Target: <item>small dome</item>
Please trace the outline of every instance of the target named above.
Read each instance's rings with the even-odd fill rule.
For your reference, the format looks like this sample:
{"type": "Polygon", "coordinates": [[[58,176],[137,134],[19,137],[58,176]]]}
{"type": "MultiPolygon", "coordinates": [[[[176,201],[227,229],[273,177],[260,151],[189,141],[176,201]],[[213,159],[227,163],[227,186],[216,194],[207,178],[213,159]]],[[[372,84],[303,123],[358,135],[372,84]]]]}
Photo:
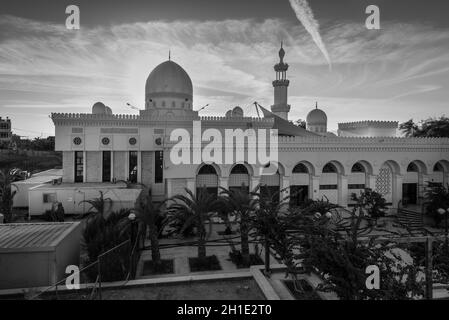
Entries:
{"type": "Polygon", "coordinates": [[[94,104],[92,108],[92,114],[105,114],[107,113],[106,108],[107,108],[102,102],[98,102],[94,104]]]}
{"type": "Polygon", "coordinates": [[[229,117],[227,118],[232,117],[232,110],[230,110],[226,112],[225,117],[229,117]]]}
{"type": "Polygon", "coordinates": [[[156,98],[168,97],[169,98],[181,98],[191,103],[193,95],[193,86],[190,77],[184,69],[176,63],[170,60],[158,65],[150,74],[147,80],[145,89],[146,95],[146,101],[156,98]]]}
{"type": "Polygon", "coordinates": [[[109,115],[112,115],[112,109],[110,107],[106,106],[105,109],[106,112],[105,113],[109,115]]]}
{"type": "Polygon", "coordinates": [[[317,108],[313,110],[308,114],[306,119],[307,125],[327,125],[327,116],[325,112],[320,109],[317,108]]]}
{"type": "Polygon", "coordinates": [[[235,107],[232,111],[232,116],[235,117],[243,117],[244,115],[243,109],[240,107],[239,106],[235,107]]]}

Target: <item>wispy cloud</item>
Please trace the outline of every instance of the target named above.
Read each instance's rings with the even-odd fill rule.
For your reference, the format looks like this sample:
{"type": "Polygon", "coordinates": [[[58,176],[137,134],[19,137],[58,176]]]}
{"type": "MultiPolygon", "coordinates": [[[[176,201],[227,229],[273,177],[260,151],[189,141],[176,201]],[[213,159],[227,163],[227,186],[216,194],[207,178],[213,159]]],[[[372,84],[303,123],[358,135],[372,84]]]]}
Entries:
{"type": "Polygon", "coordinates": [[[308,0],[290,0],[290,4],[294,11],[298,19],[310,35],[317,46],[321,51],[329,65],[330,70],[332,67],[332,63],[327,50],[322,40],[320,32],[320,27],[318,21],[314,18],[314,14],[307,1],[308,0]]]}
{"type": "Polygon", "coordinates": [[[273,99],[271,82],[274,76],[273,66],[276,62],[279,40],[285,39],[286,60],[289,64],[291,118],[304,118],[316,99],[330,115],[330,126],[335,128],[337,123],[358,116],[380,118],[385,115],[398,120],[407,120],[410,116],[426,118],[429,114],[443,113],[446,106],[441,102],[449,100],[449,31],[419,24],[411,25],[384,22],[381,31],[368,31],[360,24],[338,22],[323,29],[320,33],[332,59],[333,73],[326,72],[328,67],[309,35],[300,25],[275,19],[261,21],[249,20],[199,21],[156,21],[91,28],[84,27],[79,31],[67,31],[64,26],[28,20],[11,16],[0,16],[0,114],[10,115],[22,126],[38,129],[42,125],[51,126],[51,122],[39,123],[17,115],[18,111],[45,114],[52,112],[87,112],[95,101],[103,101],[117,113],[133,111],[126,107],[126,102],[143,107],[145,78],[155,66],[168,58],[168,49],[172,50],[172,58],[186,69],[194,83],[195,106],[212,105],[204,112],[208,114],[223,114],[234,105],[241,105],[245,111],[255,115],[255,110],[249,106],[256,100],[269,108],[273,99]],[[421,108],[425,99],[426,108],[421,108]]]}

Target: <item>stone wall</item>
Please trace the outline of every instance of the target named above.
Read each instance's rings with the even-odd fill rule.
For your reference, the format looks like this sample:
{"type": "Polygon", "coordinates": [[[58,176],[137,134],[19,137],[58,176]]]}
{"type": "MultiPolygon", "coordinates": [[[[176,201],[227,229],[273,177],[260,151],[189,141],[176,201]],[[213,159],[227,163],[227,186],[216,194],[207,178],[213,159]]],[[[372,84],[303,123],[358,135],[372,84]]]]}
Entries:
{"type": "Polygon", "coordinates": [[[66,183],[73,183],[74,181],[74,152],[72,151],[64,151],[63,154],[63,182],[66,183]]]}

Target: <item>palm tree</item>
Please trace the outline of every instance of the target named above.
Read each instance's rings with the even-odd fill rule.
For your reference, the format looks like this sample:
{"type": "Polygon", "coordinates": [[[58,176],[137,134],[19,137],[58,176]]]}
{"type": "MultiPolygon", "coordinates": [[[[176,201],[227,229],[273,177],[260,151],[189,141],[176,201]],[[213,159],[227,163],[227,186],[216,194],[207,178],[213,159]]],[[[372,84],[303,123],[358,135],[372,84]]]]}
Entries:
{"type": "Polygon", "coordinates": [[[209,222],[209,234],[210,234],[212,226],[210,219],[215,213],[215,212],[219,207],[220,202],[215,194],[209,193],[206,188],[198,189],[196,196],[190,189],[185,189],[187,195],[178,195],[171,198],[174,202],[167,208],[171,219],[184,221],[181,231],[182,232],[186,229],[194,226],[197,230],[197,234],[198,238],[197,242],[198,250],[198,257],[201,261],[206,259],[206,237],[207,239],[206,223],[209,222]]]}
{"type": "Polygon", "coordinates": [[[251,222],[252,216],[255,210],[255,200],[247,190],[246,186],[242,186],[242,188],[238,190],[228,190],[221,188],[222,190],[220,199],[227,209],[228,214],[231,212],[236,214],[239,219],[240,228],[241,246],[241,251],[243,262],[245,266],[250,266],[249,238],[249,232],[251,228],[251,222]]]}
{"type": "Polygon", "coordinates": [[[151,189],[145,188],[141,193],[138,198],[135,205],[135,211],[137,212],[137,216],[144,224],[143,234],[145,235],[148,227],[149,232],[149,236],[151,243],[152,260],[154,268],[157,269],[161,264],[161,256],[159,246],[159,237],[162,230],[159,226],[164,224],[160,222],[163,219],[162,214],[162,207],[165,203],[165,202],[155,205],[152,200],[151,189]]]}
{"type": "Polygon", "coordinates": [[[11,174],[11,170],[4,169],[0,171],[0,213],[4,214],[5,218],[5,223],[12,222],[13,218],[13,214],[12,209],[14,196],[15,196],[18,190],[13,190],[14,185],[12,184],[14,181],[15,175],[11,174]]]}
{"type": "Polygon", "coordinates": [[[104,194],[103,191],[99,191],[100,195],[98,198],[96,198],[89,200],[85,200],[80,202],[79,205],[86,203],[91,205],[91,207],[87,213],[83,213],[80,218],[84,218],[89,216],[96,215],[100,214],[103,218],[107,218],[106,217],[112,207],[114,201],[110,198],[104,198],[104,194]]]}
{"type": "Polygon", "coordinates": [[[287,201],[289,197],[286,197],[279,201],[280,196],[285,190],[285,189],[272,193],[269,188],[262,192],[258,192],[259,186],[252,194],[255,199],[254,207],[256,211],[254,217],[253,225],[258,236],[264,240],[265,254],[265,273],[270,274],[270,248],[277,238],[284,235],[279,233],[279,223],[278,219],[288,205],[287,201]]]}

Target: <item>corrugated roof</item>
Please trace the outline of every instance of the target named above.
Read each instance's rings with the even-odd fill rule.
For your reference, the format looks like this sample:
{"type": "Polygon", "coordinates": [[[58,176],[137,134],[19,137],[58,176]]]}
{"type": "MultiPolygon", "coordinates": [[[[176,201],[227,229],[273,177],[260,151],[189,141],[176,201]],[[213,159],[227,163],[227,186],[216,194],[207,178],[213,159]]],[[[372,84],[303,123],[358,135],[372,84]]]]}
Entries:
{"type": "Polygon", "coordinates": [[[45,248],[54,247],[63,239],[63,237],[79,224],[78,222],[67,222],[65,223],[35,223],[13,224],[4,224],[0,225],[0,251],[4,249],[45,248]]]}

